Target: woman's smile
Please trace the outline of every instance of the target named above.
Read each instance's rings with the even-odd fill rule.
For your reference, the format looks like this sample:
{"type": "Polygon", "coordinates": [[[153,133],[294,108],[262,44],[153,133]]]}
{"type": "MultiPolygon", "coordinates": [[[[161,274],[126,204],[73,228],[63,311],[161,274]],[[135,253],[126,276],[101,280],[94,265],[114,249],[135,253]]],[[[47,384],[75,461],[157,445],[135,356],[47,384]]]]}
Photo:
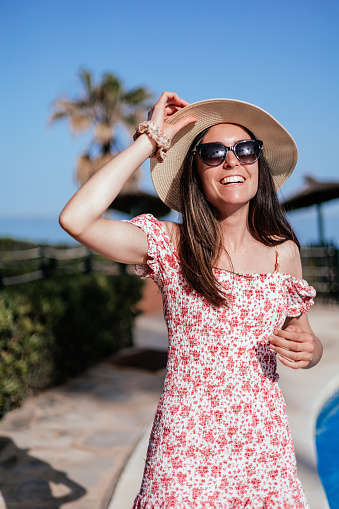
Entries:
{"type": "MultiPolygon", "coordinates": [[[[240,162],[230,149],[223,163],[217,166],[209,166],[205,164],[197,156],[197,169],[206,198],[219,210],[223,209],[228,205],[247,205],[251,199],[255,196],[258,188],[258,161],[252,164],[245,164],[240,162]]],[[[249,133],[241,126],[234,124],[218,124],[210,128],[204,137],[201,143],[211,143],[216,142],[221,143],[228,147],[234,146],[237,142],[250,139],[249,133]]]]}
{"type": "Polygon", "coordinates": [[[233,175],[235,176],[227,176],[223,178],[220,182],[222,185],[226,185],[228,186],[232,185],[236,185],[243,184],[244,183],[246,179],[244,177],[237,175],[233,175]]]}

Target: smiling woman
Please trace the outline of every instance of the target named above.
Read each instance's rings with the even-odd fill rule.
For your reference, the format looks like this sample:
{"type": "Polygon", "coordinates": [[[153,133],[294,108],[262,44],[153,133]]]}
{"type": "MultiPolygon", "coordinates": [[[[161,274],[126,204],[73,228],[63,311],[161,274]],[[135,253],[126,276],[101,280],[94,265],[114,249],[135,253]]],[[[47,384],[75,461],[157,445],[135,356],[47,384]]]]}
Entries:
{"type": "MultiPolygon", "coordinates": [[[[200,157],[196,162],[198,175],[202,184],[203,191],[208,201],[218,210],[223,214],[229,215],[232,205],[236,207],[245,203],[246,207],[243,213],[247,215],[250,201],[257,193],[258,185],[258,162],[260,151],[258,155],[252,150],[253,157],[246,155],[244,161],[239,158],[242,154],[237,155],[237,150],[239,143],[243,146],[246,142],[242,141],[248,134],[244,128],[233,124],[219,124],[211,127],[202,140],[203,143],[198,145],[197,151],[200,157]],[[213,151],[216,144],[215,140],[219,140],[218,143],[223,147],[222,142],[228,145],[233,145],[233,150],[228,150],[223,158],[212,155],[213,162],[208,155],[208,149],[211,144],[213,151]],[[247,163],[245,159],[249,159],[247,163]]],[[[251,151],[248,145],[256,142],[248,139],[246,153],[251,151]]],[[[219,215],[219,220],[223,219],[219,215]]]]}
{"type": "Polygon", "coordinates": [[[213,305],[220,305],[227,296],[216,282],[213,272],[213,266],[230,270],[236,267],[237,271],[246,273],[271,271],[275,264],[272,248],[289,240],[298,245],[298,241],[291,227],[283,214],[276,195],[272,173],[264,157],[265,150],[263,142],[258,142],[255,155],[243,162],[231,151],[223,150],[223,157],[216,158],[211,165],[211,157],[206,161],[207,153],[205,147],[218,145],[224,147],[221,142],[238,145],[238,139],[248,144],[256,143],[255,136],[247,129],[235,124],[220,123],[202,131],[193,139],[184,162],[179,185],[183,220],[180,226],[181,232],[178,249],[181,259],[181,266],[186,278],[194,289],[205,296],[213,305]],[[242,225],[244,237],[242,249],[234,250],[229,242],[231,231],[235,229],[238,236],[240,232],[240,225],[242,225]],[[230,230],[230,221],[236,221],[230,230]],[[272,260],[268,268],[268,260],[272,260]],[[232,183],[225,184],[230,179],[232,183]]]}
{"type": "Polygon", "coordinates": [[[134,265],[138,276],[152,278],[161,291],[169,334],[169,356],[163,392],[154,421],[141,488],[134,502],[134,509],[216,509],[277,509],[281,507],[308,509],[306,498],[296,474],[296,462],[282,394],[278,386],[277,359],[290,368],[311,368],[321,357],[321,344],[310,329],[307,314],[316,292],[302,279],[300,258],[296,238],[278,203],[276,192],[292,172],[297,160],[297,149],[291,136],[273,117],[254,105],[227,99],[208,100],[190,105],[174,93],[164,92],[150,112],[150,119],[137,127],[134,143],[94,175],[71,199],[59,217],[62,226],[79,241],[109,258],[134,265]],[[161,222],[149,214],[136,217],[128,222],[106,220],[102,216],[130,175],[150,156],[152,176],[159,197],[169,206],[181,212],[181,224],[161,222]]]}

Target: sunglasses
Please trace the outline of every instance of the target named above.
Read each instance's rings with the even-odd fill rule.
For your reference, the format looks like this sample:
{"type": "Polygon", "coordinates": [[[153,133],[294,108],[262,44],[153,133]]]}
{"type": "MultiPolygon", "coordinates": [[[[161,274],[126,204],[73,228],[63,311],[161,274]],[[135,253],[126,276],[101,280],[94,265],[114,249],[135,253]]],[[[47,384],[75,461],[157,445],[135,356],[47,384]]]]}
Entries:
{"type": "Polygon", "coordinates": [[[193,154],[198,153],[202,162],[208,166],[218,166],[224,162],[227,156],[229,150],[231,150],[239,161],[244,164],[253,164],[260,158],[261,150],[264,142],[257,140],[246,140],[237,142],[233,147],[228,147],[218,142],[199,144],[193,152],[193,154]]]}

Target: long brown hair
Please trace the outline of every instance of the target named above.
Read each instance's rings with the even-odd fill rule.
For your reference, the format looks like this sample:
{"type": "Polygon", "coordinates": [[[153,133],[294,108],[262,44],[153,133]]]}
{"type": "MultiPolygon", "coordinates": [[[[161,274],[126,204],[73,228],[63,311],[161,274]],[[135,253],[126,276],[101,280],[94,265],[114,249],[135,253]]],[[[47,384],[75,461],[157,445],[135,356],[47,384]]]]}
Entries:
{"type": "MultiPolygon", "coordinates": [[[[180,236],[178,244],[178,249],[181,265],[185,278],[192,288],[205,297],[209,303],[218,307],[227,304],[227,295],[215,277],[213,271],[213,265],[220,255],[223,245],[222,234],[217,210],[205,197],[197,170],[194,150],[208,132],[209,128],[198,134],[193,141],[184,161],[180,183],[182,220],[180,226],[180,236]]],[[[281,207],[276,194],[270,169],[262,153],[259,160],[259,167],[258,190],[255,196],[250,200],[248,218],[248,225],[250,232],[255,239],[268,246],[274,246],[291,239],[299,246],[298,240],[281,207]]],[[[255,139],[254,135],[248,131],[252,138],[255,139]]]]}

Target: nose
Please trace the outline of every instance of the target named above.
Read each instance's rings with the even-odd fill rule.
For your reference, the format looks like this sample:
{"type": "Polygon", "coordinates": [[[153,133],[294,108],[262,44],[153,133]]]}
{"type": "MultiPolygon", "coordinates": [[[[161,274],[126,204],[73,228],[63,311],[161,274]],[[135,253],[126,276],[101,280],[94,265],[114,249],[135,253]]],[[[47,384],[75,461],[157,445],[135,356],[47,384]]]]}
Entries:
{"type": "Polygon", "coordinates": [[[233,151],[232,150],[228,150],[227,155],[224,162],[224,167],[228,168],[226,167],[232,168],[240,164],[233,151]]]}

